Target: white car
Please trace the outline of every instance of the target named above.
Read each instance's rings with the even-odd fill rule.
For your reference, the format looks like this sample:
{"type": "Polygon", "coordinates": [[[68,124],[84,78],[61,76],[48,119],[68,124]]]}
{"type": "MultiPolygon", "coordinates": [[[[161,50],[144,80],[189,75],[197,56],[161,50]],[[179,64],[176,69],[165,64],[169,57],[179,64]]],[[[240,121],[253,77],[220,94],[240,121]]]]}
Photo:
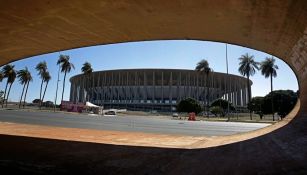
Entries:
{"type": "Polygon", "coordinates": [[[172,117],[178,117],[179,116],[178,113],[174,113],[173,112],[172,117]]]}
{"type": "Polygon", "coordinates": [[[117,115],[116,114],[116,112],[114,111],[108,111],[104,113],[104,115],[113,116],[117,115]]]}

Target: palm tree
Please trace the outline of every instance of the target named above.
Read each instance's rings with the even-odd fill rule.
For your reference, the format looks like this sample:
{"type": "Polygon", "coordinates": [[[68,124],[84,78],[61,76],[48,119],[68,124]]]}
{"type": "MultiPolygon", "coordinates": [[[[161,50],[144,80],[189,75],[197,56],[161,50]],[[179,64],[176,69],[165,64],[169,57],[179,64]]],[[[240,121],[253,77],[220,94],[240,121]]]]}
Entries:
{"type": "Polygon", "coordinates": [[[16,66],[9,64],[7,65],[5,65],[2,70],[3,73],[5,78],[7,78],[7,81],[5,89],[3,102],[2,105],[3,108],[4,102],[6,99],[6,108],[7,106],[7,101],[10,93],[11,87],[14,82],[16,78],[16,72],[14,68],[16,66]],[[6,95],[8,84],[10,84],[10,86],[7,94],[6,95]]]}
{"type": "MultiPolygon", "coordinates": [[[[209,66],[209,64],[207,60],[203,59],[197,63],[195,70],[201,73],[204,73],[206,76],[206,84],[207,88],[206,101],[205,107],[206,109],[209,105],[209,98],[208,100],[209,94],[209,84],[208,86],[209,75],[212,71],[212,70],[209,66]]],[[[208,117],[210,116],[208,115],[207,115],[208,117]]],[[[208,111],[207,112],[208,114],[208,111]]]]}
{"type": "MultiPolygon", "coordinates": [[[[250,79],[250,76],[253,76],[256,72],[256,70],[259,70],[259,66],[258,68],[259,63],[254,60],[254,56],[247,53],[246,54],[241,56],[239,59],[240,61],[238,70],[240,74],[247,77],[247,82],[248,96],[247,103],[249,103],[251,99],[250,79]]],[[[251,110],[250,113],[250,119],[252,120],[251,110]]]]}
{"type": "MultiPolygon", "coordinates": [[[[267,57],[263,62],[262,60],[261,65],[260,67],[262,75],[266,76],[264,77],[266,78],[270,77],[271,89],[271,93],[273,90],[273,77],[276,77],[277,76],[277,72],[275,71],[279,68],[277,67],[279,66],[275,65],[275,59],[273,57],[269,58],[267,57]]],[[[273,100],[273,96],[272,99],[272,106],[273,118],[273,122],[274,120],[273,100]]]]}
{"type": "Polygon", "coordinates": [[[29,81],[32,81],[32,77],[30,72],[29,72],[27,67],[25,67],[25,69],[20,70],[17,72],[17,76],[19,79],[20,84],[23,85],[22,93],[20,98],[19,107],[20,109],[22,101],[22,100],[24,93],[24,91],[29,81]]]}
{"type": "Polygon", "coordinates": [[[38,71],[38,75],[40,76],[41,80],[40,93],[40,95],[39,100],[40,98],[39,106],[41,106],[42,91],[44,80],[43,74],[47,71],[47,64],[44,60],[43,62],[39,62],[36,66],[36,70],[38,71]]]}
{"type": "MultiPolygon", "coordinates": [[[[4,78],[4,74],[0,71],[0,82],[2,82],[4,78]]],[[[4,93],[4,92],[0,90],[0,95],[1,93],[0,98],[1,102],[0,103],[4,102],[3,101],[2,96],[4,93]]]]}
{"type": "Polygon", "coordinates": [[[23,108],[25,108],[26,98],[28,90],[29,84],[32,80],[32,76],[27,83],[26,90],[23,103],[23,108]]]}
{"type": "Polygon", "coordinates": [[[65,84],[66,74],[70,72],[72,68],[73,69],[74,69],[74,65],[70,62],[69,63],[70,57],[67,55],[60,55],[60,56],[57,62],[58,63],[56,64],[61,66],[61,72],[64,73],[63,87],[62,94],[61,103],[63,100],[64,92],[65,88],[65,84]]]}
{"type": "MultiPolygon", "coordinates": [[[[85,62],[83,65],[83,68],[82,66],[81,70],[85,76],[88,76],[89,80],[93,71],[91,64],[89,62],[85,62]]],[[[89,84],[87,83],[86,83],[87,85],[89,84]]],[[[88,92],[87,93],[88,95],[88,92]]]]}
{"type": "Polygon", "coordinates": [[[4,78],[4,75],[1,71],[0,74],[0,81],[1,83],[4,78]]]}
{"type": "Polygon", "coordinates": [[[47,71],[45,72],[44,72],[42,76],[43,76],[44,82],[46,83],[43,95],[41,101],[43,103],[46,91],[50,80],[51,80],[51,76],[49,72],[47,71]]]}

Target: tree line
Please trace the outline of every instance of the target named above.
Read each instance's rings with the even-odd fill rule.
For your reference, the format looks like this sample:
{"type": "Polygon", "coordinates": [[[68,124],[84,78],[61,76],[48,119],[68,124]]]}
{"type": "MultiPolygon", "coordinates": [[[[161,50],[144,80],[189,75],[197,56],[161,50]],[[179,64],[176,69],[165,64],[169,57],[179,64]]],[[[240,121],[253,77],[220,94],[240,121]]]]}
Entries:
{"type": "MultiPolygon", "coordinates": [[[[241,75],[247,78],[246,84],[247,90],[248,88],[247,95],[247,103],[249,104],[251,100],[250,77],[254,75],[258,70],[260,70],[262,75],[266,78],[270,78],[271,90],[271,94],[273,91],[273,80],[277,75],[277,69],[279,69],[277,65],[275,64],[275,60],[273,56],[271,57],[267,57],[263,60],[265,61],[259,62],[255,61],[254,56],[247,53],[238,58],[240,62],[239,61],[239,66],[238,71],[241,75]]],[[[209,104],[209,87],[208,83],[209,77],[213,71],[213,69],[209,66],[209,62],[205,59],[201,59],[197,64],[195,68],[195,71],[205,75],[206,83],[205,85],[207,89],[206,92],[205,98],[204,111],[207,112],[207,116],[208,114],[210,105],[209,104]]],[[[197,113],[201,112],[201,108],[197,105],[194,106],[194,108],[190,106],[196,103],[190,101],[194,101],[190,99],[187,99],[177,105],[177,110],[180,112],[191,112],[191,110],[197,113]],[[187,109],[184,107],[187,102],[192,102],[188,105],[187,109]]],[[[274,111],[274,104],[272,99],[270,106],[271,104],[272,106],[272,111],[274,111]]],[[[227,108],[232,107],[231,103],[227,103],[227,108]]],[[[252,116],[251,114],[252,110],[250,110],[250,118],[252,121],[252,116]]],[[[218,102],[221,103],[222,99],[218,102]]],[[[223,104],[225,104],[224,101],[223,104]]],[[[224,110],[226,109],[221,109],[224,110]]]]}
{"type": "MultiPolygon", "coordinates": [[[[21,93],[19,104],[19,108],[25,107],[29,84],[34,80],[31,73],[26,66],[24,69],[18,70],[15,69],[15,65],[11,64],[6,64],[0,71],[0,83],[5,79],[7,80],[6,83],[4,92],[0,90],[0,100],[2,107],[7,107],[7,105],[11,89],[12,86],[17,78],[19,82],[23,87],[21,93]]],[[[39,97],[39,107],[41,108],[44,100],[49,83],[52,77],[51,77],[46,61],[42,61],[37,64],[35,68],[41,80],[40,86],[39,97]]],[[[71,72],[72,69],[75,69],[74,64],[70,60],[70,55],[60,55],[57,61],[57,65],[59,65],[60,70],[63,74],[63,86],[62,92],[61,101],[63,101],[65,90],[66,77],[67,73],[71,72]]],[[[85,75],[90,76],[93,70],[90,63],[85,62],[81,70],[85,75]]]]}

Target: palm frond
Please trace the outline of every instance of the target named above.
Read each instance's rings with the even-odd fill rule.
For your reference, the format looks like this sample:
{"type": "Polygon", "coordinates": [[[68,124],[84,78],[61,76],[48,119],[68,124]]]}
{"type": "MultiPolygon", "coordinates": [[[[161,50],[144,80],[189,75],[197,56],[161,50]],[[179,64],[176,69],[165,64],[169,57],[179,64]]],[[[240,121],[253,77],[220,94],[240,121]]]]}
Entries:
{"type": "Polygon", "coordinates": [[[265,57],[265,60],[261,62],[261,66],[260,67],[262,75],[266,76],[265,77],[265,78],[269,78],[271,76],[276,77],[277,75],[277,71],[278,67],[279,66],[275,65],[275,60],[272,56],[271,58],[267,57],[266,59],[265,57]]]}
{"type": "Polygon", "coordinates": [[[254,60],[254,56],[253,55],[249,55],[247,52],[246,54],[241,56],[241,57],[238,58],[239,60],[240,61],[238,70],[241,75],[249,77],[249,76],[253,76],[256,72],[256,70],[259,70],[259,66],[258,68],[259,63],[254,60]]]}
{"type": "Polygon", "coordinates": [[[43,81],[45,82],[49,82],[51,80],[51,76],[49,72],[47,71],[43,73],[42,78],[43,76],[43,81]]]}
{"type": "Polygon", "coordinates": [[[83,74],[87,75],[92,73],[93,71],[91,64],[89,62],[85,62],[83,65],[83,68],[82,66],[81,70],[83,73],[83,74]]]}
{"type": "Polygon", "coordinates": [[[212,70],[209,66],[209,64],[207,60],[203,59],[197,63],[195,70],[199,72],[202,72],[208,75],[211,71],[212,73],[212,70]]]}
{"type": "Polygon", "coordinates": [[[26,82],[32,81],[32,76],[27,67],[25,67],[25,69],[20,70],[17,72],[17,76],[19,79],[20,84],[23,84],[21,85],[28,83],[26,82]]]}

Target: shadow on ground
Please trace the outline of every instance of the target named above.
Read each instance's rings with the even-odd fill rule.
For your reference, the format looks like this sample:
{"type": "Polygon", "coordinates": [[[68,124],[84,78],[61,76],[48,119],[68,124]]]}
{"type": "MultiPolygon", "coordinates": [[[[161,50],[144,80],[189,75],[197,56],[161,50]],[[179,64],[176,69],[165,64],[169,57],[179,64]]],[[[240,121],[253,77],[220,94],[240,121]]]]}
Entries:
{"type": "Polygon", "coordinates": [[[307,144],[306,127],[301,127],[307,123],[304,117],[298,117],[292,122],[280,129],[263,136],[248,140],[232,144],[209,148],[199,149],[180,149],[148,147],[126,146],[90,143],[47,139],[16,136],[0,135],[0,169],[10,174],[14,173],[45,174],[145,174],[240,174],[307,174],[307,144]]]}

